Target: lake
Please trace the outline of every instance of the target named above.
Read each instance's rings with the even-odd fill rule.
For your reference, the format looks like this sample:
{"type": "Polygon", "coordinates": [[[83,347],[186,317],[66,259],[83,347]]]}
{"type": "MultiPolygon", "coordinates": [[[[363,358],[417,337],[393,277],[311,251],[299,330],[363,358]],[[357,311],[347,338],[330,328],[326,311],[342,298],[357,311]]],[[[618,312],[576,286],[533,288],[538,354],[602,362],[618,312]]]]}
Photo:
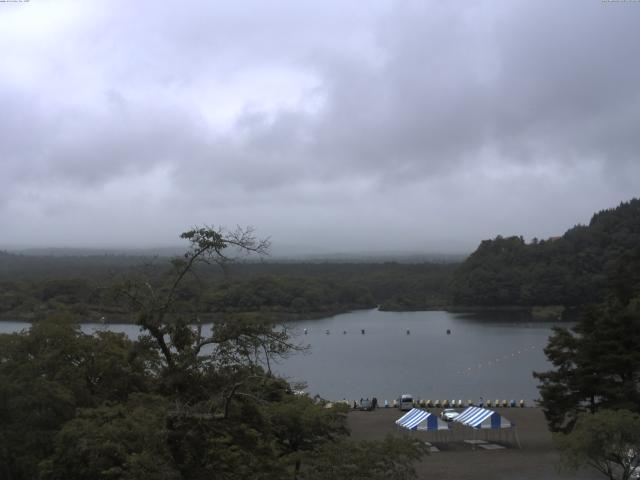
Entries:
{"type": "MultiPolygon", "coordinates": [[[[363,310],[315,320],[300,321],[289,324],[297,343],[310,346],[308,353],[293,355],[273,368],[291,381],[305,381],[311,394],[334,400],[366,397],[392,400],[403,392],[425,399],[459,399],[524,400],[529,404],[539,396],[531,372],[548,370],[550,366],[543,352],[554,323],[516,320],[517,314],[484,314],[480,315],[458,314],[439,311],[415,312],[383,312],[376,310],[363,310]]],[[[140,332],[135,325],[108,325],[109,330],[123,332],[134,338],[140,332]]],[[[0,332],[18,331],[30,325],[20,322],[0,322],[0,332]]],[[[88,333],[104,327],[98,324],[82,324],[82,330],[88,333]]]]}
{"type": "Polygon", "coordinates": [[[539,396],[531,372],[535,370],[544,371],[550,368],[543,351],[547,343],[553,323],[514,321],[516,314],[499,316],[458,314],[439,311],[417,312],[383,312],[376,310],[354,312],[323,319],[297,322],[294,327],[299,339],[310,346],[310,355],[297,355],[285,361],[278,370],[292,381],[307,380],[308,391],[332,399],[357,399],[375,396],[379,399],[392,399],[404,392],[426,399],[496,399],[524,399],[529,403],[539,396]]]}

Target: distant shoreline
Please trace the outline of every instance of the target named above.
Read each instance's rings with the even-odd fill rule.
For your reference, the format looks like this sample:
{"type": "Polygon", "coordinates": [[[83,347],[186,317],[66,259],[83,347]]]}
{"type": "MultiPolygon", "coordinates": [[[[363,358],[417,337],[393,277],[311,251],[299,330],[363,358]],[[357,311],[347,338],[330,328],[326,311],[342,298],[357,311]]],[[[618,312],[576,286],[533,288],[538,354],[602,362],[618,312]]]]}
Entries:
{"type": "MultiPolygon", "coordinates": [[[[527,307],[521,306],[462,306],[442,305],[419,308],[390,309],[381,305],[377,307],[367,308],[335,309],[322,311],[300,313],[290,312],[251,311],[204,313],[197,314],[201,319],[201,323],[211,323],[222,319],[226,316],[260,316],[271,319],[275,322],[291,322],[321,319],[357,311],[376,310],[387,312],[417,312],[444,311],[451,313],[477,315],[496,313],[502,314],[509,313],[519,314],[525,317],[522,321],[573,321],[576,314],[576,308],[568,309],[556,305],[527,307]]],[[[95,323],[135,325],[136,323],[130,320],[136,313],[129,314],[102,312],[89,312],[81,323],[95,323]],[[102,318],[106,319],[102,323],[102,318]]],[[[33,314],[25,315],[18,314],[8,315],[0,316],[0,322],[17,322],[32,323],[40,320],[33,314]]],[[[40,317],[57,313],[53,311],[49,312],[40,312],[40,317]]]]}

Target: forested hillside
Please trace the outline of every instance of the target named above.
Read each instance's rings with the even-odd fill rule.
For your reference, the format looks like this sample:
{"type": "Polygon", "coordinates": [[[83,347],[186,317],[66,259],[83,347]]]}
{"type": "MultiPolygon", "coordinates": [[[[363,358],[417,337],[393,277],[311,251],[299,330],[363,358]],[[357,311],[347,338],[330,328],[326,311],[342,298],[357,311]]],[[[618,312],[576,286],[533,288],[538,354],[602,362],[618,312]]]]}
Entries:
{"type": "Polygon", "coordinates": [[[471,256],[456,269],[451,286],[452,302],[458,305],[481,306],[519,306],[554,305],[575,306],[602,301],[608,289],[615,289],[619,295],[630,297],[640,289],[640,199],[634,199],[615,208],[601,211],[595,214],[587,226],[579,225],[567,231],[562,237],[545,240],[534,240],[527,244],[522,237],[497,237],[493,240],[485,240],[471,256]]]}
{"type": "MultiPolygon", "coordinates": [[[[448,287],[455,264],[425,263],[410,264],[396,263],[292,263],[250,262],[229,264],[223,269],[200,265],[181,287],[179,300],[185,312],[214,316],[220,313],[240,313],[255,312],[289,318],[325,315],[380,305],[382,309],[407,310],[436,308],[448,304],[448,287]]],[[[169,264],[168,258],[113,256],[72,256],[62,257],[18,255],[0,252],[0,319],[36,319],[62,308],[89,320],[105,317],[109,321],[128,321],[118,292],[123,280],[141,275],[153,278],[161,276],[169,264]]]]}
{"type": "MultiPolygon", "coordinates": [[[[527,242],[521,237],[501,237],[483,241],[475,252],[461,264],[424,262],[420,263],[276,262],[229,263],[224,269],[199,266],[181,288],[179,299],[185,312],[207,315],[255,312],[289,318],[323,315],[377,306],[384,310],[420,310],[455,306],[478,307],[527,307],[552,305],[575,306],[603,301],[607,291],[616,290],[617,295],[630,298],[640,287],[640,199],[634,199],[615,208],[595,213],[588,226],[576,225],[561,237],[527,242]]],[[[141,273],[150,278],[159,277],[169,264],[169,258],[115,255],[69,256],[62,257],[21,255],[0,252],[0,319],[35,319],[62,308],[90,320],[105,317],[111,321],[127,321],[117,293],[123,279],[135,277],[141,273]]]]}

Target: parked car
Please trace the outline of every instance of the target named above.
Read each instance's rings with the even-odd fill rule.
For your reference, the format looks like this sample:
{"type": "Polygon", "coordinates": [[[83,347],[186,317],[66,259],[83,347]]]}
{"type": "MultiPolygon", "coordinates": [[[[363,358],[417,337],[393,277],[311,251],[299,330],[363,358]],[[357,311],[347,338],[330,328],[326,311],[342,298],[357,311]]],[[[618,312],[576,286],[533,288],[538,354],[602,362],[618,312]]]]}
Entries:
{"type": "Polygon", "coordinates": [[[397,400],[397,405],[401,411],[407,411],[411,410],[414,406],[414,403],[412,395],[408,394],[402,394],[397,400]]]}
{"type": "Polygon", "coordinates": [[[364,399],[360,401],[359,410],[368,411],[372,411],[373,409],[373,405],[371,400],[367,399],[364,399]]]}
{"type": "Polygon", "coordinates": [[[460,413],[454,409],[444,409],[441,413],[440,415],[443,420],[448,421],[453,421],[460,413]]]}

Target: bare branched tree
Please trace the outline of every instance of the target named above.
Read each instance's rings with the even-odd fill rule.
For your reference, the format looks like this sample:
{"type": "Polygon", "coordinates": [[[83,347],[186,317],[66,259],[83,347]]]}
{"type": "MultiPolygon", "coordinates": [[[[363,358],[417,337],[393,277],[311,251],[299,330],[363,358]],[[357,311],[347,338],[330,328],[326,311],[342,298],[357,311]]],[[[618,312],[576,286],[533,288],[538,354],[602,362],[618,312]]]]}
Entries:
{"type": "Polygon", "coordinates": [[[193,360],[200,354],[203,347],[217,342],[213,335],[204,335],[197,318],[190,318],[185,321],[175,307],[180,288],[188,275],[196,275],[195,266],[201,263],[220,266],[225,272],[230,263],[243,256],[252,255],[267,256],[270,243],[268,239],[258,239],[252,227],[238,227],[231,231],[210,226],[203,226],[194,228],[181,234],[181,238],[189,241],[189,247],[183,256],[172,259],[170,276],[156,283],[150,277],[130,280],[120,289],[120,293],[127,298],[132,308],[137,314],[136,321],[156,342],[169,369],[175,369],[185,356],[193,360]]]}
{"type": "Polygon", "coordinates": [[[254,315],[235,316],[214,322],[211,330],[206,332],[198,314],[198,295],[192,296],[186,306],[182,301],[185,295],[184,283],[191,276],[201,283],[197,273],[200,264],[220,267],[227,276],[229,264],[244,256],[251,255],[263,256],[268,253],[269,239],[257,239],[252,228],[237,228],[232,231],[205,226],[194,228],[180,235],[190,243],[185,255],[174,258],[166,275],[160,275],[157,264],[143,270],[137,278],[133,278],[123,285],[121,292],[128,300],[130,306],[137,315],[136,320],[162,354],[163,364],[159,372],[164,380],[164,388],[175,394],[176,415],[201,418],[227,417],[234,402],[240,399],[251,399],[258,402],[266,401],[287,387],[285,382],[272,376],[272,363],[287,356],[290,352],[304,349],[291,342],[287,328],[254,315]]]}

